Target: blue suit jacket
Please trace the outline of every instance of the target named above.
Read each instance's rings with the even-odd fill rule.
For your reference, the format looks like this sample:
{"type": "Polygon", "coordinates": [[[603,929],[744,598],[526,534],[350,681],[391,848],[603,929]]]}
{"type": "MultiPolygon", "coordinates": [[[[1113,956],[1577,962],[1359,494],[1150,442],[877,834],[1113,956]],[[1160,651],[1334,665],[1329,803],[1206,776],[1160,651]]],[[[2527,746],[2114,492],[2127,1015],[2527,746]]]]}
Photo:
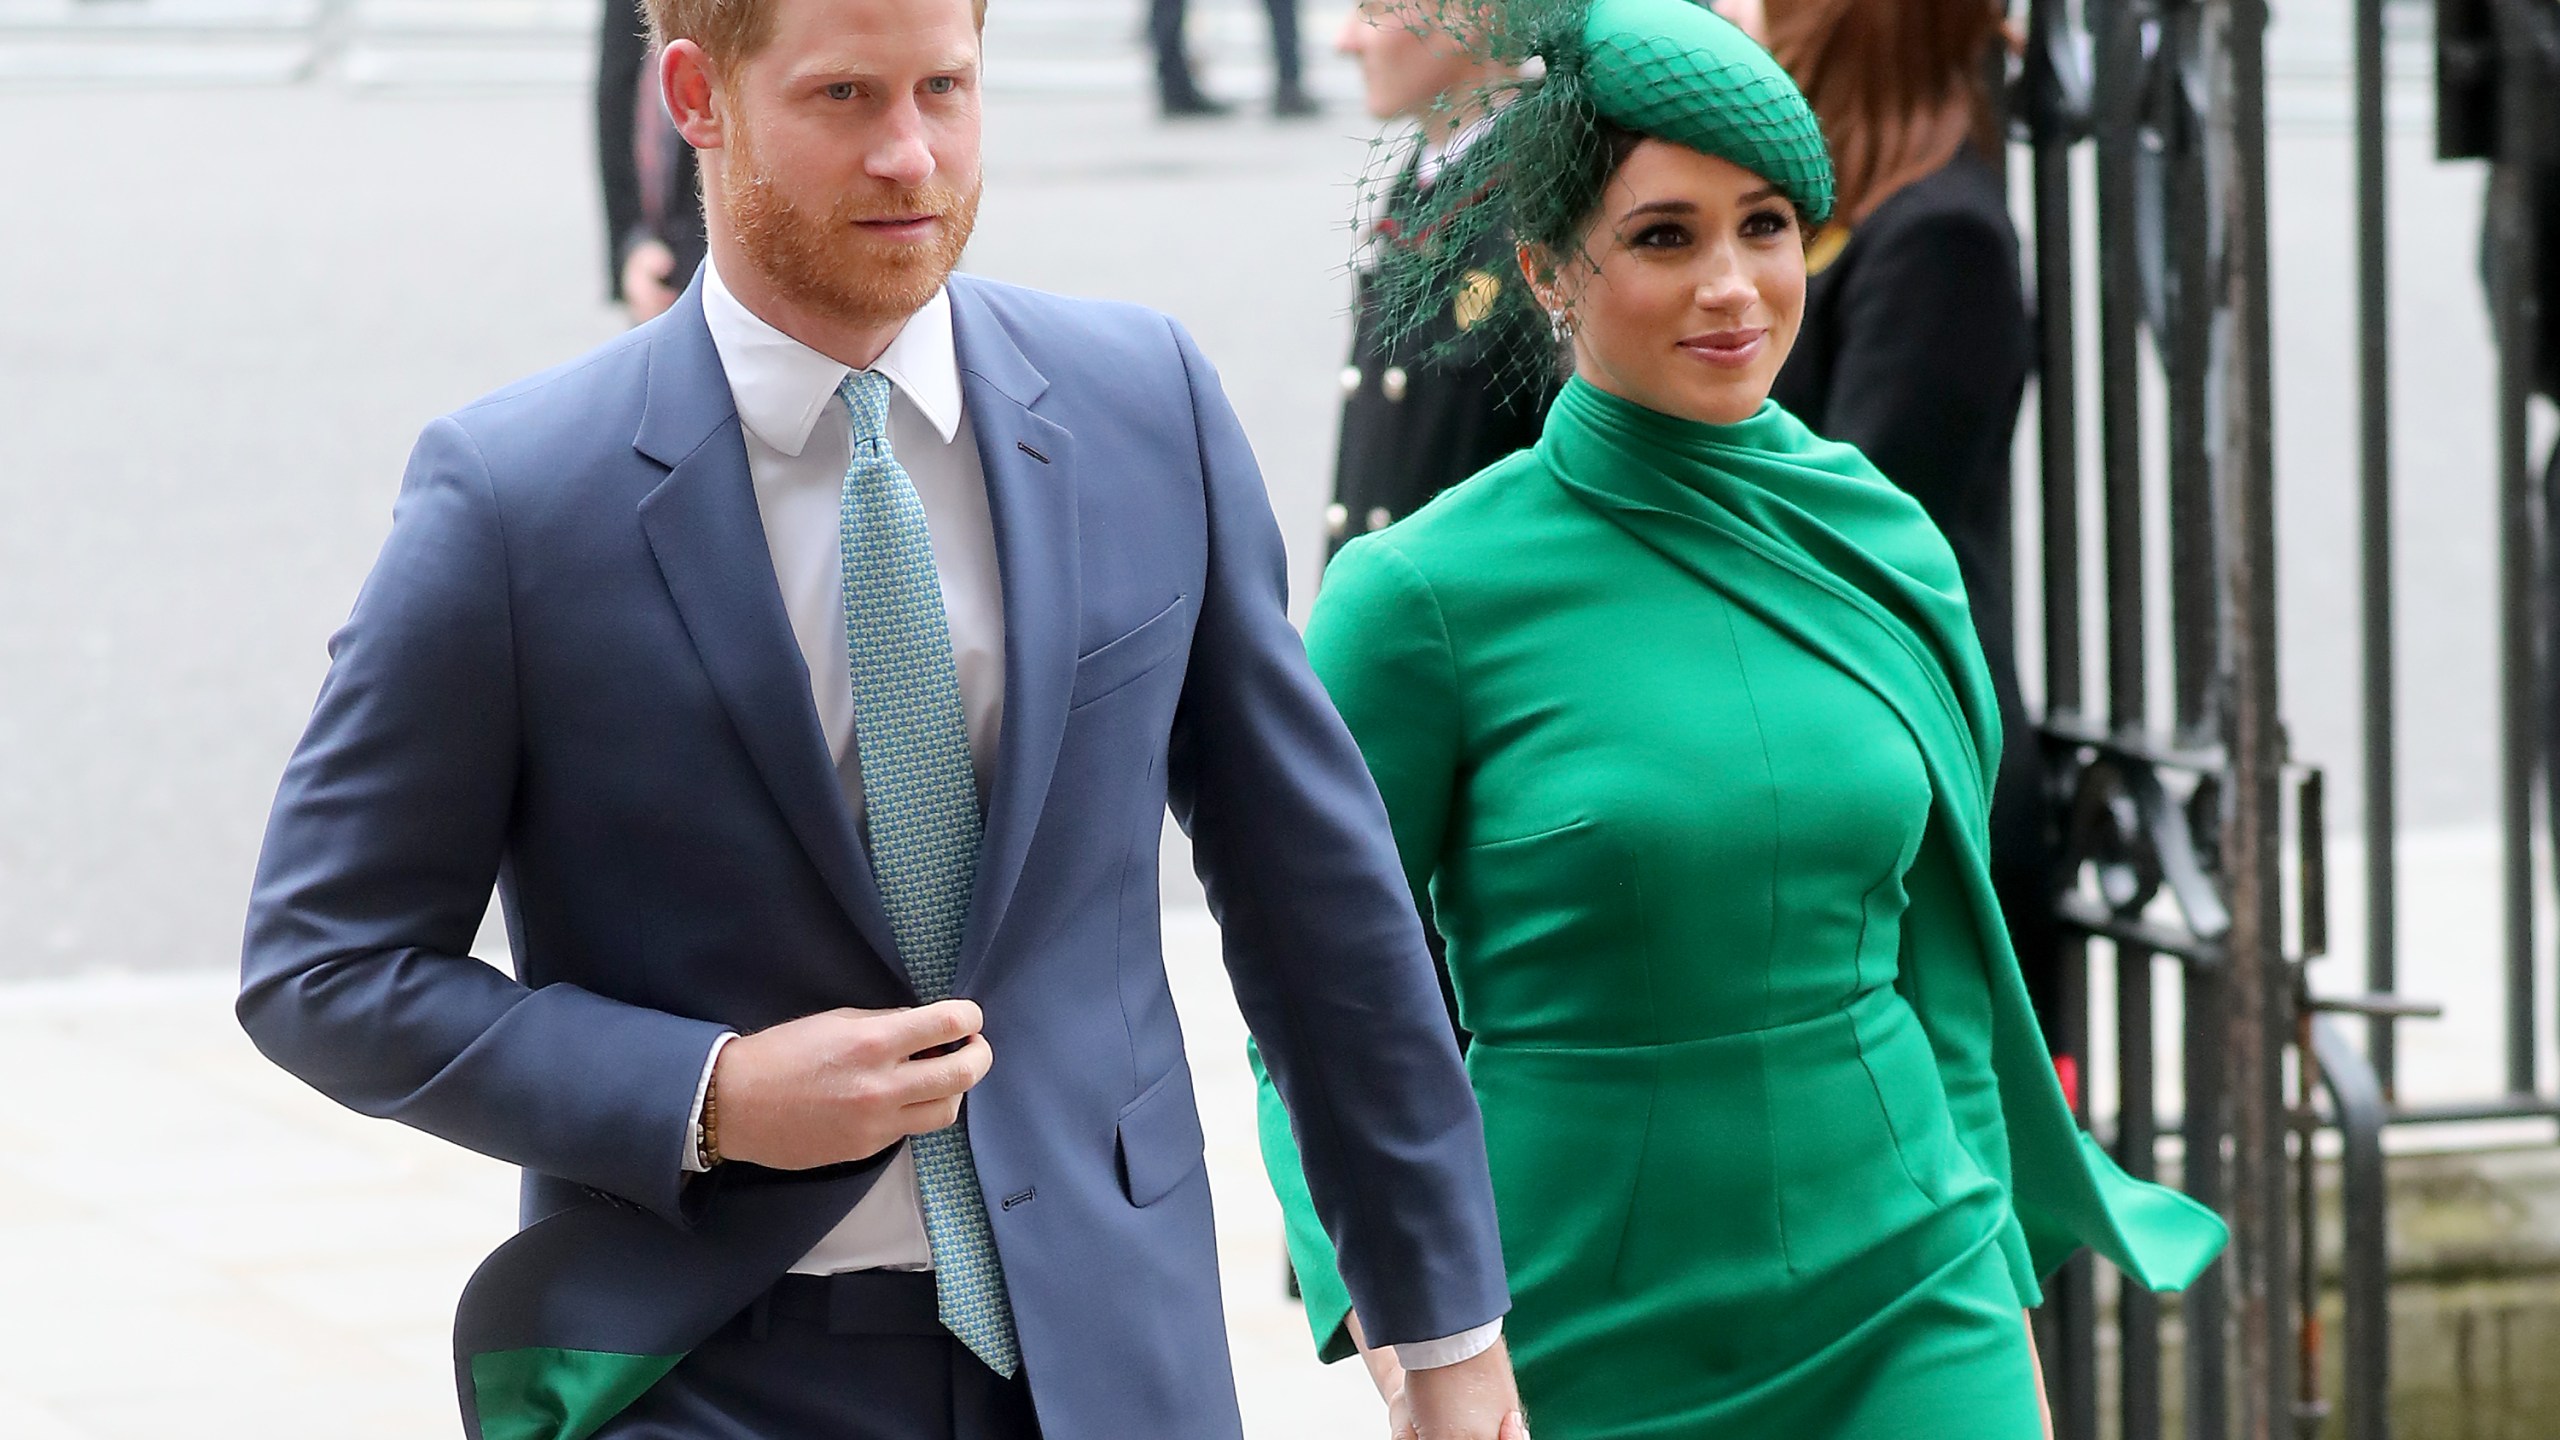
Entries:
{"type": "MultiPolygon", "coordinates": [[[[837,1007],[913,1004],[859,835],[841,795],[769,561],[733,401],[694,292],[653,324],[429,425],[415,450],[384,551],[332,648],[333,666],[277,797],[249,913],[238,1015],[265,1053],[330,1096],[524,1167],[524,1230],[485,1263],[460,1302],[456,1351],[467,1429],[484,1439],[589,1435],[829,1231],[875,1179],[878,1161],[792,1175],[732,1164],[688,1183],[681,1169],[695,1087],[715,1036],[837,1007]],[[495,880],[519,970],[514,978],[466,953],[495,880]]],[[[990,490],[1007,628],[1006,709],[956,991],[982,1004],[997,1064],[968,1100],[971,1135],[1041,1421],[1050,1440],[1238,1435],[1193,1087],[1159,951],[1158,834],[1167,803],[1192,836],[1240,1005],[1294,1114],[1311,1184],[1373,1336],[1424,1340],[1485,1323],[1508,1305],[1478,1122],[1373,784],[1286,622],[1284,556],[1247,441],[1190,337],[1160,314],[954,277],[950,287],[966,408],[990,490]]]]}

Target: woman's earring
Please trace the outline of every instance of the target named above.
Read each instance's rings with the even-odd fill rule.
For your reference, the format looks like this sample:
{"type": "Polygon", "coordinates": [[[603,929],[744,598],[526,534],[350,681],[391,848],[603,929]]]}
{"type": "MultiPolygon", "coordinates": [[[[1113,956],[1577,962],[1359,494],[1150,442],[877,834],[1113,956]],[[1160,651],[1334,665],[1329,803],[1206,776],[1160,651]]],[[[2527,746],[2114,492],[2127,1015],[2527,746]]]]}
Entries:
{"type": "Polygon", "coordinates": [[[1573,338],[1573,326],[1569,311],[1561,307],[1548,310],[1553,338],[1557,344],[1569,344],[1573,338]]]}

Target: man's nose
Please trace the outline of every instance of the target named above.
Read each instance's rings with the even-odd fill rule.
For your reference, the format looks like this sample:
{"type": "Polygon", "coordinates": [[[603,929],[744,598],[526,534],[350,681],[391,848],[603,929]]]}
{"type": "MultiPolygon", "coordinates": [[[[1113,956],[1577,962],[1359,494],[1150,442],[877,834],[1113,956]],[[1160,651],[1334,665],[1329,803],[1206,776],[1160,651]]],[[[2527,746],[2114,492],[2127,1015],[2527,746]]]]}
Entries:
{"type": "Polygon", "coordinates": [[[873,178],[903,186],[920,186],[932,177],[936,164],[919,116],[910,104],[885,117],[883,132],[876,137],[866,159],[866,173],[873,178]]]}

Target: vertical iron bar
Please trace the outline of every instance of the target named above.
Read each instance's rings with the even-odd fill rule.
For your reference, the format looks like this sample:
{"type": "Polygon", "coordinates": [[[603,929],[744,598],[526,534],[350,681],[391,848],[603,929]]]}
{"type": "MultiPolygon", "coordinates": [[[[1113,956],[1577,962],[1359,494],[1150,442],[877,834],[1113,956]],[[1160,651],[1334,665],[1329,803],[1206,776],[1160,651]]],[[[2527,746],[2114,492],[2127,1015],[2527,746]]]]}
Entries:
{"type": "MultiPolygon", "coordinates": [[[[2196,1200],[2219,1213],[2229,1214],[2230,1194],[2224,1148],[2227,1126],[2227,1028],[2223,1018],[2229,969],[2184,968],[2184,1187],[2196,1200]]],[[[2187,1440],[2222,1440],[2229,1430],[2229,1257],[2209,1267],[2181,1297],[2185,1366],[2184,1418],[2187,1440]]]]}
{"type": "MultiPolygon", "coordinates": [[[[2051,1346],[2045,1355],[2050,1400],[2058,1440],[2099,1440],[2096,1324],[2098,1313],[2094,1265],[2086,1252],[2073,1256],[2048,1289],[2047,1315],[2051,1346]]],[[[2062,1008],[2063,1052],[2086,1057],[2089,1007],[2086,938],[2070,933],[2061,940],[2060,1004],[2062,1008]]],[[[2085,1128],[2088,1118],[2088,1086],[2083,1082],[2070,1097],[2076,1118],[2085,1128]]]]}
{"type": "Polygon", "coordinates": [[[2057,123],[2059,78],[2051,72],[2049,58],[2064,26],[2064,0],[2036,0],[2029,13],[2031,70],[2039,89],[2033,162],[2033,202],[2038,340],[2038,419],[2043,567],[2042,587],[2045,711],[2049,715],[2079,712],[2083,705],[2075,303],[2070,142],[2057,123]]]}
{"type": "MultiPolygon", "coordinates": [[[[2066,0],[2032,0],[2028,12],[2029,113],[2033,127],[2032,193],[2038,354],[2037,376],[2045,715],[2077,713],[2083,707],[2077,368],[2070,135],[2060,121],[2065,102],[2052,59],[2070,20],[2066,0]]],[[[2051,1399],[2062,1440],[2097,1440],[2096,1301],[2091,1264],[2082,1256],[2065,1268],[2050,1308],[2058,1342],[2047,1364],[2058,1385],[2051,1399]]],[[[2086,944],[2075,937],[2069,942],[2064,977],[2066,1023],[2085,1033],[2087,1026],[2086,944]]]]}
{"type": "MultiPolygon", "coordinates": [[[[2501,793],[2507,1006],[2506,1021],[2507,1091],[2527,1096],[2537,1090],[2531,789],[2537,762],[2536,558],[2527,426],[2532,335],[2523,312],[2528,289],[2524,184],[2528,177],[2530,105],[2549,101],[2547,96],[2524,94],[2529,87],[2511,83],[2500,87],[2499,150],[2491,181],[2491,285],[2498,351],[2499,560],[2501,617],[2501,793]]],[[[2510,4],[2497,7],[2500,40],[2520,51],[2526,34],[2510,4]]]]}
{"type": "Polygon", "coordinates": [[[2162,28],[2163,44],[2156,89],[2168,179],[2163,226],[2169,248],[2169,334],[2164,338],[2168,392],[2168,470],[2175,723],[2182,739],[2201,744],[2221,740],[2213,692],[2222,670],[2210,427],[2214,288],[2212,281],[2212,227],[2202,142],[2187,86],[2197,38],[2197,0],[2170,0],[2162,28]]]}
{"type": "Polygon", "coordinates": [[[2215,119],[2229,254],[2222,477],[2228,516],[2231,635],[2234,680],[2228,875],[2233,921],[2228,948],[2234,1255],[2241,1387],[2238,1434],[2245,1440],[2275,1440],[2292,1404],[2288,1111],[2283,1058],[2292,1039],[2291,984],[2282,942],[2282,768],[2286,757],[2277,662],[2276,565],[2266,187],[2266,0],[2217,0],[2225,22],[2215,119]]]}
{"type": "MultiPolygon", "coordinates": [[[[2129,943],[2116,946],[2117,990],[2117,1040],[2120,1082],[2116,1159],[2129,1175],[2146,1181],[2156,1176],[2157,1137],[2153,955],[2129,943]]],[[[2118,1288],[2120,1440],[2157,1440],[2161,1433],[2161,1344],[2158,1299],[2148,1291],[2129,1283],[2118,1288]]]]}
{"type": "Polygon", "coordinates": [[[2144,282],[2136,213],[2139,205],[2138,126],[2143,96],[2142,5],[2135,0],[2106,0],[2096,40],[2096,103],[2101,287],[2099,296],[2104,584],[2106,596],[2108,710],[2112,729],[2120,733],[2140,731],[2147,718],[2147,618],[2145,613],[2139,330],[2144,282]]]}
{"type": "Polygon", "coordinates": [[[2390,1307],[2387,1244],[2387,1190],[2381,1135],[2388,1111],[2377,1078],[2329,1019],[2315,1020],[2312,1041],[2321,1078],[2330,1095],[2341,1138],[2341,1209],[2344,1221],[2343,1248],[2344,1349],[2341,1368],[2347,1440],[2389,1440],[2390,1307]]]}
{"type": "MultiPolygon", "coordinates": [[[[2396,716],[2391,525],[2392,479],[2388,293],[2388,240],[2384,0],[2356,0],[2354,15],[2360,388],[2363,773],[2366,886],[2367,990],[2381,995],[2396,991],[2396,716]]],[[[2384,1013],[2369,1020],[2368,1050],[2384,1095],[2396,1093],[2396,1032],[2392,1017],[2384,1013]]]]}

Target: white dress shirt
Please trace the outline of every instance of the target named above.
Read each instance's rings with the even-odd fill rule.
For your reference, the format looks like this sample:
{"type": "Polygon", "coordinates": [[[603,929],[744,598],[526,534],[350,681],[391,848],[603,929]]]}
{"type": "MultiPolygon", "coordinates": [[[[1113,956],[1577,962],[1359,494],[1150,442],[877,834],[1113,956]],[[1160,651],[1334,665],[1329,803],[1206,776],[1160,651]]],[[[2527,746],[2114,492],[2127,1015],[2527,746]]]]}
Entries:
{"type": "MultiPolygon", "coordinates": [[[[788,336],[748,310],[705,262],[704,315],[740,415],[753,487],[787,615],[809,672],[816,709],[858,825],[864,808],[858,764],[853,759],[854,712],[842,595],[840,509],[851,444],[848,413],[837,392],[849,368],[788,336]]],[[[963,432],[962,394],[947,292],[937,292],[870,367],[892,381],[888,442],[922,502],[939,574],[971,749],[982,796],[986,795],[1002,719],[1004,637],[1000,582],[988,496],[975,441],[963,432]]],[[[863,1200],[793,1268],[794,1273],[825,1274],[864,1269],[930,1269],[931,1255],[911,1156],[903,1145],[863,1200]]]]}
{"type": "MultiPolygon", "coordinates": [[[[858,824],[863,805],[858,762],[850,760],[855,732],[841,583],[840,504],[850,453],[849,419],[837,391],[849,368],[798,342],[747,310],[707,259],[703,267],[704,315],[741,419],[751,479],[785,608],[809,672],[816,709],[858,824]]],[[[930,530],[982,802],[989,789],[1004,700],[1002,593],[988,493],[975,440],[967,432],[948,292],[938,290],[870,367],[890,380],[889,446],[917,490],[930,530]]],[[[911,1154],[904,1145],[856,1207],[795,1266],[792,1273],[828,1274],[867,1269],[930,1270],[931,1253],[911,1154]]],[[[1394,1347],[1408,1370],[1454,1364],[1488,1349],[1500,1333],[1499,1320],[1454,1337],[1394,1347]]]]}

